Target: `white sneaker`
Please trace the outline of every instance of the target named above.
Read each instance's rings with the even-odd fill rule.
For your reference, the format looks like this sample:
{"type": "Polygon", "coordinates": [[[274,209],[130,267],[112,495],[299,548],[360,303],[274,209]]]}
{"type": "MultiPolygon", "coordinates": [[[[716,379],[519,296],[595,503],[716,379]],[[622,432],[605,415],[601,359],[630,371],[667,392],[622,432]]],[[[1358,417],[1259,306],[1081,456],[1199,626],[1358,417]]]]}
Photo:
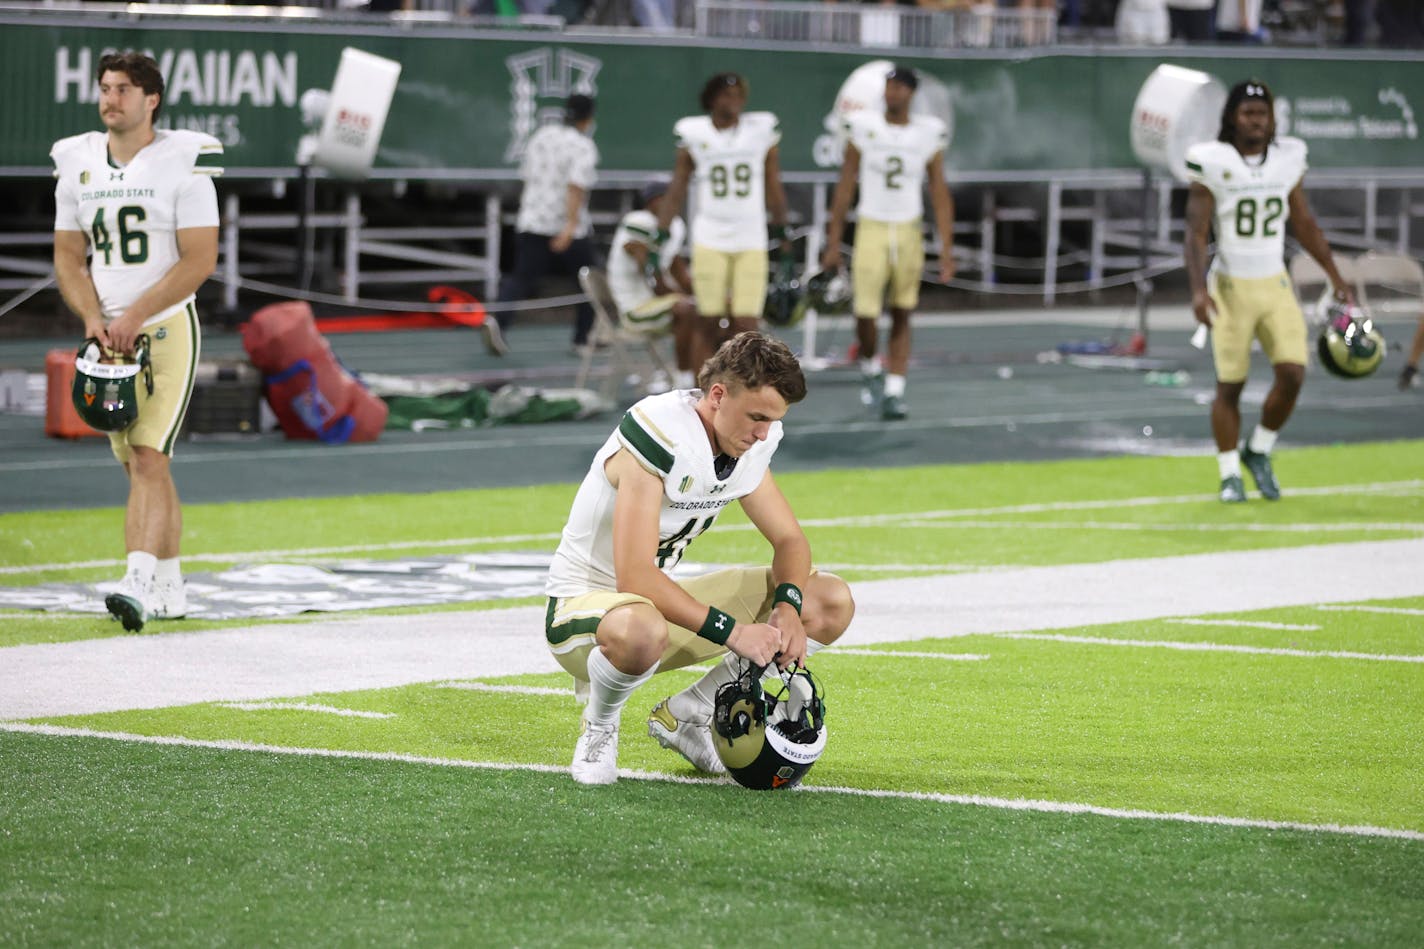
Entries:
{"type": "Polygon", "coordinates": [[[654,707],[648,720],[649,735],[657,740],[662,747],[676,751],[701,772],[713,774],[726,774],[727,770],[716,750],[711,737],[710,722],[697,723],[676,719],[669,706],[670,698],[666,698],[654,707]]]}
{"type": "Polygon", "coordinates": [[[607,785],[617,781],[617,763],[618,725],[598,726],[585,721],[582,732],[576,745],[570,770],[572,778],[578,783],[588,785],[607,785]]]}
{"type": "Polygon", "coordinates": [[[112,616],[120,621],[126,631],[135,632],[141,630],[149,615],[147,605],[152,596],[152,585],[142,581],[132,574],[126,574],[113,593],[108,594],[105,599],[106,608],[112,616]]]}
{"type": "Polygon", "coordinates": [[[176,580],[155,580],[152,590],[149,615],[151,619],[175,619],[184,618],[187,609],[185,582],[180,578],[176,580]]]}

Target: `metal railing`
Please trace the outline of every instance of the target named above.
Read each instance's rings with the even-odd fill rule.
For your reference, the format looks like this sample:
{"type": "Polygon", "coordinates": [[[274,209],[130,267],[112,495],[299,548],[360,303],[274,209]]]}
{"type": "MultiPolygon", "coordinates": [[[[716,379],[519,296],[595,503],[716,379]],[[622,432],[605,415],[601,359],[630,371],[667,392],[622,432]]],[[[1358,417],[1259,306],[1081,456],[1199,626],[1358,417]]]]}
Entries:
{"type": "Polygon", "coordinates": [[[1000,9],[989,2],[958,10],[931,10],[896,5],[768,0],[697,0],[695,30],[697,36],[729,39],[811,43],[819,46],[884,47],[917,50],[935,50],[953,48],[1004,48],[1049,45],[1057,41],[1057,10],[1000,9]]]}

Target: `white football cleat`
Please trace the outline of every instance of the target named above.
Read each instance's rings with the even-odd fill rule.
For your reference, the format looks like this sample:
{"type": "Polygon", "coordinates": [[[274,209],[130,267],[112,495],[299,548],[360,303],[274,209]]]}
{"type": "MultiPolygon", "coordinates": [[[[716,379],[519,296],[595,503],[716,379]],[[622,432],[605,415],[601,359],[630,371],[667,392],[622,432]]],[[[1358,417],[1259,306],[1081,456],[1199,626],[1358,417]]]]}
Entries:
{"type": "Polygon", "coordinates": [[[670,698],[665,698],[654,707],[648,720],[649,735],[658,741],[662,747],[676,751],[701,772],[712,774],[726,774],[727,770],[716,750],[711,737],[710,722],[698,723],[678,720],[669,707],[670,698]]]}
{"type": "Polygon", "coordinates": [[[152,595],[152,586],[131,573],[125,575],[117,586],[116,590],[105,597],[105,606],[109,613],[121,622],[125,630],[131,632],[140,631],[149,616],[148,605],[152,595]]]}
{"type": "Polygon", "coordinates": [[[617,779],[617,762],[618,724],[597,725],[584,721],[582,732],[576,745],[570,771],[572,777],[578,783],[586,785],[605,785],[615,783],[617,779]]]}
{"type": "Polygon", "coordinates": [[[183,618],[187,612],[186,590],[184,581],[180,578],[176,580],[154,580],[149,613],[150,619],[176,619],[183,618]]]}

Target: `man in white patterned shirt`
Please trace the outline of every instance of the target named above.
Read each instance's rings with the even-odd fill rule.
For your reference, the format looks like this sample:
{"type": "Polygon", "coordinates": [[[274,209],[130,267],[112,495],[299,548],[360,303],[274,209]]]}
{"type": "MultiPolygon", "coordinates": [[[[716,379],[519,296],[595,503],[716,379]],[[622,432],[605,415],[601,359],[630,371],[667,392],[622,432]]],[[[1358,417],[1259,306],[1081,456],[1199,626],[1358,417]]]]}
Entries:
{"type": "MultiPolygon", "coordinates": [[[[516,226],[514,271],[501,283],[500,302],[530,299],[547,273],[556,268],[573,275],[582,267],[595,265],[590,235],[591,225],[586,205],[595,180],[599,153],[590,135],[595,109],[594,98],[576,93],[566,100],[563,125],[547,125],[533,132],[526,146],[520,172],[524,184],[516,226]]],[[[513,320],[513,312],[503,312],[496,321],[486,320],[487,346],[493,354],[502,355],[507,351],[502,332],[513,320]]],[[[573,342],[576,347],[586,346],[593,323],[592,307],[584,302],[577,307],[573,342]]]]}

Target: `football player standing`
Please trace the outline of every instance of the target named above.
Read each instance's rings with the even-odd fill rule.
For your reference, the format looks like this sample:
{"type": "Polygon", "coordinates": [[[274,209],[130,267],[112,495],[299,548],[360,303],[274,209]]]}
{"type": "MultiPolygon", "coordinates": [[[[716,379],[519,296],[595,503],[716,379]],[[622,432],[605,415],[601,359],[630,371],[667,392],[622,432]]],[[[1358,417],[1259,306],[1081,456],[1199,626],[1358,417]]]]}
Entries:
{"type": "Polygon", "coordinates": [[[941,243],[938,271],[942,283],[953,278],[953,202],[942,169],[948,138],[946,124],[937,117],[910,114],[910,105],[919,81],[914,70],[898,65],[886,75],[884,112],[866,111],[851,114],[846,123],[847,139],[840,177],[834,195],[822,267],[830,270],[842,265],[841,243],[850,203],[860,185],[852,263],[853,309],[856,321],[859,356],[867,404],[879,397],[884,420],[903,419],[907,413],[904,400],[911,345],[910,316],[917,304],[925,253],[922,231],[924,182],[928,181],[931,202],[941,243]],[[884,370],[877,359],[879,319],[888,291],[891,325],[884,370]]]}
{"type": "Polygon", "coordinates": [[[104,55],[98,63],[99,114],[106,131],[93,131],[59,140],[51,150],[57,180],[54,263],[59,289],[68,307],[83,320],[85,333],[114,353],[131,354],[140,335],[147,335],[153,374],[152,396],[139,395],[139,417],[127,430],[110,433],[111,448],[130,479],[125,522],[127,570],[116,591],[106,596],[106,608],[129,630],[139,630],[149,618],[177,618],[187,611],[180,565],[181,509],[169,462],[189,403],[200,346],[200,330],[194,294],[217,266],[219,214],[212,176],[220,174],[221,142],[203,132],[158,130],[153,126],[163,104],[164,82],[157,63],[145,54],[127,52],[104,55]]]}
{"type": "Polygon", "coordinates": [[[675,390],[636,402],[597,453],[577,493],[550,568],[545,633],[550,650],[575,680],[575,695],[586,704],[570,773],[582,785],[616,782],[620,713],[630,694],[657,672],[720,659],[713,669],[688,688],[658,703],[649,720],[649,734],[706,773],[725,770],[712,742],[711,723],[717,689],[737,677],[741,659],[788,668],[840,637],[855,610],[848,585],[837,576],[813,570],[810,544],[768,467],[782,435],[782,418],[807,392],[801,367],[783,342],[751,331],[733,338],[700,368],[700,390],[675,390]],[[772,546],[771,566],[731,568],[681,581],[669,575],[691,542],[708,529],[733,500],[772,546]]]}
{"type": "Polygon", "coordinates": [[[692,354],[694,366],[700,366],[729,335],[757,329],[766,299],[769,268],[767,212],[771,219],[770,237],[778,242],[781,254],[790,252],[786,229],[787,205],[779,171],[779,122],[771,112],[744,112],[749,90],[746,80],[736,73],[718,73],[708,80],[699,97],[705,115],[683,117],[674,125],[677,147],[673,178],[658,214],[659,236],[665,235],[672,219],[679,214],[694,176],[697,188],[691,228],[691,266],[694,295],[702,321],[692,354]],[[724,331],[722,321],[730,316],[729,327],[724,331]]]}
{"type": "Polygon", "coordinates": [[[1232,87],[1224,107],[1217,141],[1196,144],[1187,151],[1186,166],[1191,181],[1186,212],[1185,260],[1196,321],[1210,328],[1217,383],[1210,419],[1218,453],[1221,502],[1246,501],[1240,466],[1248,468],[1262,497],[1273,501],[1281,495],[1269,458],[1279,432],[1290,416],[1304,379],[1307,348],[1305,322],[1284,265],[1285,227],[1289,220],[1296,238],[1327,274],[1338,300],[1352,300],[1351,289],[1335,266],[1330,247],[1313,215],[1301,182],[1307,167],[1305,142],[1276,134],[1273,95],[1263,82],[1251,78],[1232,87]],[[1248,374],[1252,339],[1258,339],[1273,367],[1274,381],[1264,403],[1259,424],[1238,451],[1241,424],[1239,401],[1248,374]],[[1216,256],[1207,272],[1207,244],[1214,229],[1217,243],[1216,256]]]}

